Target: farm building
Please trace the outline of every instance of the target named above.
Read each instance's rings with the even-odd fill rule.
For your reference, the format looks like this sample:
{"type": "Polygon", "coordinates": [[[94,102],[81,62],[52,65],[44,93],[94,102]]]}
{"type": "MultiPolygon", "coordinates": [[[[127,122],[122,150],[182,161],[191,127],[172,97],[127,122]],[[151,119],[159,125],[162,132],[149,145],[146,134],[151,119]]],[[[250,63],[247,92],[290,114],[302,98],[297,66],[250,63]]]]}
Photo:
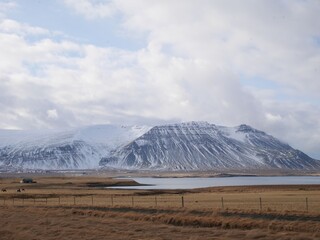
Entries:
{"type": "Polygon", "coordinates": [[[31,178],[24,178],[19,182],[22,183],[37,183],[31,178]]]}

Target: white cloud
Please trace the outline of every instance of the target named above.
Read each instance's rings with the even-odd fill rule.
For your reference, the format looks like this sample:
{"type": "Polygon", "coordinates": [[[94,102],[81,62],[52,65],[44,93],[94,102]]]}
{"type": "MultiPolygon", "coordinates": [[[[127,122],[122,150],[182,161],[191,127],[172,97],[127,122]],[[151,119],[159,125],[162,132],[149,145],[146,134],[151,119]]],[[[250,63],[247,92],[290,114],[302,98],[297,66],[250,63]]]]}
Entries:
{"type": "Polygon", "coordinates": [[[267,121],[276,122],[278,122],[282,120],[282,118],[279,114],[275,115],[271,113],[266,113],[266,117],[267,121]]]}
{"type": "Polygon", "coordinates": [[[38,27],[34,27],[27,24],[22,24],[16,21],[9,19],[4,19],[1,21],[0,19],[0,31],[7,33],[13,33],[21,35],[48,35],[50,32],[46,29],[45,29],[38,27]]]}
{"type": "Polygon", "coordinates": [[[64,0],[65,4],[74,10],[79,14],[83,15],[88,19],[96,19],[108,17],[115,15],[116,9],[112,1],[100,1],[92,0],[64,0]]]}
{"type": "Polygon", "coordinates": [[[3,1],[5,2],[0,2],[0,19],[4,17],[5,17],[5,15],[8,11],[17,7],[17,4],[15,2],[11,1],[3,1]]]}
{"type": "Polygon", "coordinates": [[[58,113],[56,109],[51,109],[47,110],[47,117],[51,119],[57,119],[58,117],[58,113]]]}
{"type": "Polygon", "coordinates": [[[314,71],[318,69],[319,63],[320,47],[312,43],[313,36],[320,36],[319,29],[320,25],[319,17],[320,5],[318,1],[243,1],[239,2],[229,1],[186,1],[182,2],[162,1],[156,5],[153,1],[117,1],[120,6],[127,16],[125,25],[132,29],[149,32],[149,42],[156,43],[161,46],[168,44],[173,48],[175,53],[194,58],[208,59],[213,66],[221,66],[231,71],[251,75],[261,75],[270,80],[279,82],[293,88],[297,88],[317,94],[320,88],[319,81],[314,81],[314,71]]]}

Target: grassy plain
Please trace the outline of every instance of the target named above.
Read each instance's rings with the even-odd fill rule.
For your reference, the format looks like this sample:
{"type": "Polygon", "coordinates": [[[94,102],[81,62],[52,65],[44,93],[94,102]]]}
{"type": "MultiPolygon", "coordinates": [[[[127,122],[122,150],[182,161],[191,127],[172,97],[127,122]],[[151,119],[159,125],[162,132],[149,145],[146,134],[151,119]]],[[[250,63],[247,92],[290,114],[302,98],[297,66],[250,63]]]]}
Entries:
{"type": "Polygon", "coordinates": [[[19,178],[13,176],[0,178],[0,188],[7,192],[0,192],[0,239],[148,239],[316,239],[320,239],[320,185],[272,186],[222,187],[188,190],[120,190],[104,188],[109,186],[137,185],[134,181],[106,177],[86,176],[50,176],[34,176],[35,184],[21,184],[19,178]],[[17,189],[25,190],[17,193],[17,189]]]}

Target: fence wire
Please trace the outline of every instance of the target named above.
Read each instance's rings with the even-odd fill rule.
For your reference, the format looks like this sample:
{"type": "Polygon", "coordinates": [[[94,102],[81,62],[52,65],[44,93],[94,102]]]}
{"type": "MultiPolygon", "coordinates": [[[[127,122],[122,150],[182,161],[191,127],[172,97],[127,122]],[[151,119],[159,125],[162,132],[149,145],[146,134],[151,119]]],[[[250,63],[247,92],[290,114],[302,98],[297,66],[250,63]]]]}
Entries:
{"type": "Polygon", "coordinates": [[[173,195],[134,196],[113,195],[105,196],[68,196],[46,197],[24,197],[0,198],[0,205],[8,206],[41,206],[45,205],[54,206],[72,205],[79,206],[105,206],[109,207],[116,206],[144,207],[161,208],[169,208],[208,209],[221,209],[225,210],[232,209],[249,210],[272,211],[293,211],[316,212],[320,212],[320,197],[284,197],[280,198],[274,197],[266,197],[244,198],[238,199],[233,197],[223,196],[205,199],[201,198],[197,199],[196,196],[184,196],[184,195],[173,195]]]}

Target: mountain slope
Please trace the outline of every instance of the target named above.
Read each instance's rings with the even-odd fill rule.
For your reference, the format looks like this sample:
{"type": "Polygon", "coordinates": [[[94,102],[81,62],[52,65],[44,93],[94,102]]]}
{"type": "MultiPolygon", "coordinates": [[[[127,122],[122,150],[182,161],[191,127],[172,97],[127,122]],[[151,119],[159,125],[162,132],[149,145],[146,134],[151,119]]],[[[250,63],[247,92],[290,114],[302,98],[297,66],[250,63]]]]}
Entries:
{"type": "Polygon", "coordinates": [[[20,131],[0,130],[0,166],[33,169],[73,169],[94,168],[98,167],[98,163],[102,157],[108,155],[111,150],[127,144],[149,130],[149,127],[129,126],[99,125],[63,131],[20,131]]]}
{"type": "Polygon", "coordinates": [[[204,122],[185,123],[151,127],[141,126],[130,126],[98,125],[62,131],[20,131],[0,130],[0,169],[86,169],[102,167],[107,168],[132,169],[198,170],[259,169],[290,169],[307,170],[320,169],[320,161],[316,160],[263,132],[246,125],[241,125],[237,127],[224,127],[204,122]]]}
{"type": "Polygon", "coordinates": [[[111,151],[111,154],[100,161],[100,166],[110,167],[140,169],[200,170],[221,169],[301,169],[308,170],[320,168],[320,161],[315,160],[303,153],[290,147],[290,146],[263,132],[252,128],[246,125],[242,125],[232,128],[218,126],[204,122],[193,122],[161,126],[156,126],[146,133],[129,144],[111,151]]]}

